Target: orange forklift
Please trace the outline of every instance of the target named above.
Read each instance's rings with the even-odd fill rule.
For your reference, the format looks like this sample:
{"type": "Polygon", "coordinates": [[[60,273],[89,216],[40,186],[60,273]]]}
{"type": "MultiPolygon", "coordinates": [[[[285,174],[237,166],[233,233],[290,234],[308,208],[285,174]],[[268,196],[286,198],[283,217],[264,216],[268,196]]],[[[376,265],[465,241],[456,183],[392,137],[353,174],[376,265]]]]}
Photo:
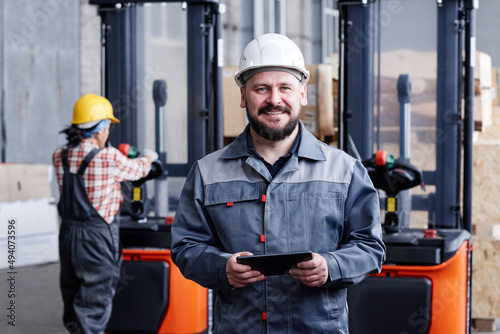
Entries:
{"type": "Polygon", "coordinates": [[[120,222],[120,235],[123,251],[121,277],[113,303],[113,311],[106,330],[108,334],[127,333],[156,334],[209,333],[210,299],[208,290],[183,277],[178,269],[172,262],[170,254],[170,229],[176,205],[174,196],[169,197],[167,178],[184,178],[194,162],[213,150],[221,148],[223,143],[221,98],[222,90],[220,54],[222,45],[221,34],[221,6],[218,0],[175,1],[135,0],[89,0],[90,4],[97,6],[97,11],[101,19],[101,73],[102,93],[112,102],[116,114],[121,116],[121,127],[111,131],[109,141],[115,144],[124,143],[118,148],[129,157],[134,157],[141,132],[140,122],[145,113],[141,102],[138,88],[143,87],[143,78],[138,74],[144,72],[143,33],[140,21],[144,19],[145,3],[178,3],[178,9],[186,13],[187,59],[187,90],[190,94],[187,105],[187,163],[168,163],[165,145],[165,106],[167,99],[167,83],[163,80],[153,81],[152,94],[155,108],[155,144],[159,159],[154,171],[143,180],[122,183],[123,202],[118,218],[120,222]],[[154,197],[150,198],[147,193],[149,182],[154,182],[154,197]]]}
{"type": "Polygon", "coordinates": [[[472,241],[471,233],[472,177],[472,152],[475,49],[475,11],[478,6],[478,0],[429,0],[407,1],[365,0],[339,0],[340,41],[339,64],[339,142],[342,149],[363,162],[375,186],[379,191],[383,221],[383,239],[387,249],[387,257],[380,274],[373,275],[348,290],[350,330],[352,334],[378,333],[383,334],[471,334],[470,312],[472,241]]]}

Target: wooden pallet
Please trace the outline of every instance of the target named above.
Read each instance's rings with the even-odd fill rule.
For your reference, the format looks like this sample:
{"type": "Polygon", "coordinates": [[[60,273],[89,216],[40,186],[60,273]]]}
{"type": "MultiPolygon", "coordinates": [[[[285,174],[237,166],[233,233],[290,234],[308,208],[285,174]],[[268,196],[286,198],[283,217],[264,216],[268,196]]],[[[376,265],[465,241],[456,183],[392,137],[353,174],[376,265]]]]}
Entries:
{"type": "Polygon", "coordinates": [[[497,331],[497,319],[473,319],[472,321],[474,332],[493,332],[497,331]]]}

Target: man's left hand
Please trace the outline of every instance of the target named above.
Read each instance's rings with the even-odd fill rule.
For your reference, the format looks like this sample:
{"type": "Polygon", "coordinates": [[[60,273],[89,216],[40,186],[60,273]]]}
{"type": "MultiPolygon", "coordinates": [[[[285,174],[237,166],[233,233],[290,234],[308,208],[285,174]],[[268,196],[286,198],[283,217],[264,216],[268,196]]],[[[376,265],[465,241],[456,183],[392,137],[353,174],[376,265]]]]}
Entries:
{"type": "Polygon", "coordinates": [[[312,256],[313,256],[311,260],[301,262],[297,264],[297,268],[291,269],[289,272],[293,278],[300,280],[304,284],[311,287],[319,287],[323,285],[327,282],[329,271],[328,273],[328,268],[327,263],[324,257],[317,253],[313,253],[312,256]]]}

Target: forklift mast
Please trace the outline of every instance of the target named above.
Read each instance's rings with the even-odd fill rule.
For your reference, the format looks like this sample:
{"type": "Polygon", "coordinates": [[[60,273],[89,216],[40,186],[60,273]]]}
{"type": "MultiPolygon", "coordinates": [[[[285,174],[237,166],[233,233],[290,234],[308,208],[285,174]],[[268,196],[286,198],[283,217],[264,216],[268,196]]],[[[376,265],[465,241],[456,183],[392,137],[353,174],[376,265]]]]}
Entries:
{"type": "MultiPolygon", "coordinates": [[[[478,5],[478,0],[426,0],[418,3],[434,3],[437,11],[437,61],[435,129],[435,170],[423,170],[425,185],[435,186],[435,194],[412,195],[411,202],[412,210],[429,211],[429,225],[438,228],[463,228],[471,232],[472,180],[472,153],[474,77],[475,55],[475,9],[478,5]]],[[[339,80],[339,144],[341,149],[361,160],[370,159],[375,150],[380,149],[380,118],[385,116],[378,107],[380,103],[380,64],[383,57],[380,43],[383,25],[389,21],[388,14],[396,15],[407,2],[398,2],[399,9],[393,6],[391,13],[390,1],[360,0],[339,0],[340,23],[339,80]],[[387,8],[381,9],[385,1],[387,8]]],[[[403,140],[404,127],[400,126],[401,146],[410,144],[403,140]]],[[[422,29],[417,25],[408,24],[407,29],[422,29]]],[[[427,21],[419,23],[427,25],[427,21]]]]}
{"type": "Polygon", "coordinates": [[[145,65],[140,52],[144,46],[141,33],[142,5],[146,3],[179,2],[187,15],[187,163],[168,163],[164,140],[166,92],[167,83],[163,80],[155,80],[152,88],[155,107],[155,126],[148,124],[148,129],[155,129],[155,145],[163,175],[157,176],[155,182],[154,215],[149,215],[150,208],[143,179],[132,183],[133,188],[127,192],[127,183],[122,185],[123,202],[120,217],[120,240],[123,247],[122,279],[124,283],[115,296],[113,302],[113,311],[106,330],[107,334],[136,333],[172,334],[177,333],[208,333],[211,314],[209,310],[210,300],[209,291],[192,281],[185,279],[172,261],[170,251],[170,231],[173,219],[170,215],[168,199],[167,177],[185,177],[195,162],[207,154],[223,146],[222,98],[222,73],[221,5],[218,0],[189,0],[185,1],[153,0],[129,0],[125,2],[114,0],[90,0],[90,4],[98,5],[98,12],[101,18],[101,93],[110,100],[122,124],[110,132],[110,141],[115,144],[122,143],[137,146],[139,131],[145,131],[138,125],[145,112],[139,108],[137,87],[141,86],[137,74],[145,65]]]}
{"type": "Polygon", "coordinates": [[[471,334],[472,214],[472,138],[474,127],[473,107],[475,52],[475,11],[478,6],[478,0],[429,0],[407,1],[371,0],[339,0],[340,27],[339,78],[339,147],[361,161],[381,196],[381,209],[385,209],[383,240],[386,246],[386,258],[381,271],[348,290],[350,330],[352,334],[375,332],[384,333],[471,334]],[[427,219],[422,219],[417,211],[428,211],[427,219]],[[444,297],[450,290],[453,285],[453,298],[444,297]],[[420,184],[423,191],[409,189],[420,184]],[[412,214],[401,215],[404,210],[412,214]]]}
{"type": "MultiPolygon", "coordinates": [[[[141,113],[134,98],[137,94],[135,90],[139,85],[137,75],[137,67],[142,65],[137,56],[141,41],[138,32],[138,11],[143,3],[170,2],[184,3],[187,13],[187,61],[188,121],[188,163],[170,163],[162,161],[166,166],[166,171],[169,176],[178,177],[186,176],[190,168],[198,159],[215,150],[222,147],[223,143],[221,57],[221,16],[219,10],[219,0],[173,1],[174,0],[160,1],[130,0],[125,2],[114,0],[90,0],[90,4],[98,5],[98,12],[101,17],[101,72],[102,92],[111,102],[121,121],[120,127],[110,133],[110,141],[117,143],[125,142],[131,145],[137,146],[138,118],[141,113]]],[[[163,152],[158,152],[161,158],[163,152]]]]}

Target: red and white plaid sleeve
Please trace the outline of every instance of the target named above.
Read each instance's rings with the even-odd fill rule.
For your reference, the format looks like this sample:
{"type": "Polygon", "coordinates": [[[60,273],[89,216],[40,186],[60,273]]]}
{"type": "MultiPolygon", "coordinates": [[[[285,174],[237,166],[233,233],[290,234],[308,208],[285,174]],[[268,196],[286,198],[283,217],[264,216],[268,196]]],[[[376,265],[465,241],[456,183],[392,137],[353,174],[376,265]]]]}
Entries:
{"type": "MultiPolygon", "coordinates": [[[[121,200],[121,191],[120,182],[129,180],[131,181],[139,179],[147,175],[151,166],[146,158],[129,159],[120,152],[115,147],[106,147],[94,156],[83,176],[87,193],[90,201],[93,206],[104,219],[108,223],[112,222],[116,215],[119,209],[121,200]]],[[[70,172],[76,173],[84,157],[94,148],[98,148],[91,139],[84,139],[80,145],[69,150],[68,159],[70,167],[70,172]]],[[[60,189],[62,188],[63,167],[60,159],[62,148],[58,148],[53,155],[53,161],[60,189]]]]}

